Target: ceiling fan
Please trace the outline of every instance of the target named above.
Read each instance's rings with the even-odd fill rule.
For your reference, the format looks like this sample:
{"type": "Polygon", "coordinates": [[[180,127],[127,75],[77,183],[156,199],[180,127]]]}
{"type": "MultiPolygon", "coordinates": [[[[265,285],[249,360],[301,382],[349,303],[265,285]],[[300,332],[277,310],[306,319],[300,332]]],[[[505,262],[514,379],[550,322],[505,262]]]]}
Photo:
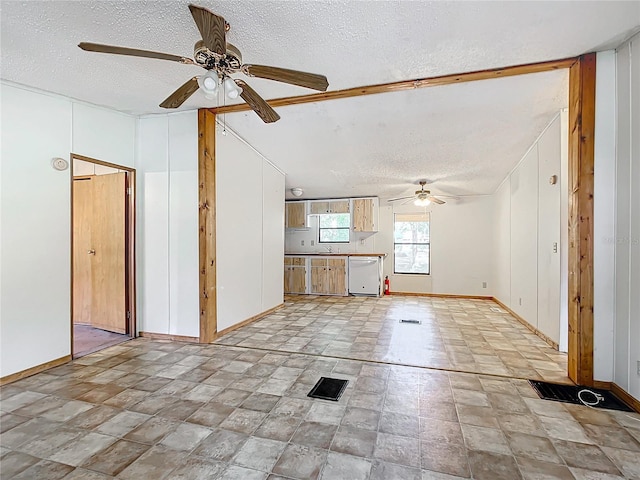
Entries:
{"type": "Polygon", "coordinates": [[[261,65],[243,64],[240,51],[233,45],[226,42],[226,33],[231,26],[223,18],[202,7],[189,5],[190,11],[202,38],[195,43],[193,60],[187,57],[145,50],[83,42],[78,45],[81,49],[88,51],[159,59],[200,66],[208,71],[203,75],[191,78],[162,102],[159,106],[168,109],[180,107],[198,88],[202,89],[207,98],[214,98],[221,83],[229,98],[241,97],[265,123],[271,123],[281,119],[277,112],[254,90],[244,80],[231,78],[231,75],[240,72],[248,76],[268,79],[309,88],[320,91],[326,91],[328,84],[327,78],[321,75],[275,67],[261,65]]]}
{"type": "Polygon", "coordinates": [[[409,199],[414,199],[414,204],[417,206],[428,206],[432,202],[436,204],[442,204],[446,203],[446,202],[436,197],[432,196],[429,190],[424,190],[424,186],[426,185],[426,181],[423,180],[419,182],[421,189],[416,191],[414,195],[389,199],[388,202],[402,201],[403,200],[407,203],[409,199]]]}

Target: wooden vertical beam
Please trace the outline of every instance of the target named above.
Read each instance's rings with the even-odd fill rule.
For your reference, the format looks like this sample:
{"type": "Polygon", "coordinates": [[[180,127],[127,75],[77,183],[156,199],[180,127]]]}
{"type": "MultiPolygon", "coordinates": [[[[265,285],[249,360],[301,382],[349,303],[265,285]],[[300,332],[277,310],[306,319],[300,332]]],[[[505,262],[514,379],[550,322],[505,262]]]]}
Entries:
{"type": "Polygon", "coordinates": [[[215,171],[215,127],[216,115],[205,109],[200,109],[198,113],[198,148],[199,152],[198,165],[199,200],[199,290],[200,324],[199,339],[200,343],[211,343],[215,338],[217,327],[216,266],[216,217],[215,206],[216,194],[215,171]]]}
{"type": "Polygon", "coordinates": [[[581,385],[593,386],[593,295],[594,291],[593,274],[593,258],[594,254],[593,233],[594,154],[596,54],[582,55],[570,68],[569,75],[569,163],[568,167],[569,195],[569,278],[568,282],[569,298],[568,375],[575,382],[581,385]]]}

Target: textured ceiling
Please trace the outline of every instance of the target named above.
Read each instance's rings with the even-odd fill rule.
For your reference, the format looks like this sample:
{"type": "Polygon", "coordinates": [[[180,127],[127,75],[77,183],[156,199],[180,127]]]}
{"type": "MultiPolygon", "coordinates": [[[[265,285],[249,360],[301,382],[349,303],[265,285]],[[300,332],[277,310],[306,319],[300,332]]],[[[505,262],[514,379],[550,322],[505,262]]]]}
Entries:
{"type": "Polygon", "coordinates": [[[287,173],[287,187],[302,187],[306,197],[376,195],[387,198],[409,194],[416,190],[415,184],[422,179],[428,180],[432,192],[461,195],[492,193],[558,111],[567,105],[568,69],[558,71],[377,95],[282,108],[282,119],[266,129],[251,111],[226,115],[226,124],[287,173]]]}
{"type": "MultiPolygon", "coordinates": [[[[321,1],[193,1],[224,16],[232,26],[227,39],[241,49],[245,62],[280,66],[328,75],[329,90],[563,58],[616,46],[640,26],[640,2],[595,2],[321,1]]],[[[282,121],[264,126],[247,112],[227,115],[227,123],[288,174],[287,186],[302,186],[310,195],[399,194],[415,189],[407,183],[424,177],[437,180],[436,186],[454,193],[489,192],[509,171],[559,108],[566,106],[566,79],[563,73],[535,75],[541,83],[519,78],[484,81],[471,84],[281,108],[282,121]]],[[[81,41],[112,44],[190,56],[199,34],[184,1],[1,1],[1,78],[133,114],[165,113],[157,105],[188,78],[203,71],[199,67],[163,61],[84,52],[76,46],[81,41]]],[[[305,94],[311,90],[253,78],[249,83],[266,98],[305,94]]],[[[182,110],[217,105],[197,93],[183,105],[182,110]]]]}

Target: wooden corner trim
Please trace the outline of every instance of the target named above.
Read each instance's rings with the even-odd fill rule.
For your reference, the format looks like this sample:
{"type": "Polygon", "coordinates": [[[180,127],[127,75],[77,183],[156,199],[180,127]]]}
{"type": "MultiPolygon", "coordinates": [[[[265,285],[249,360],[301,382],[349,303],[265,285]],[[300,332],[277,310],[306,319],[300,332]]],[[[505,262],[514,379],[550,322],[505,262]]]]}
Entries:
{"type": "Polygon", "coordinates": [[[617,396],[625,402],[629,406],[635,410],[635,412],[640,413],[640,400],[634,397],[621,387],[614,382],[611,382],[611,386],[610,390],[617,396]]]}
{"type": "MultiPolygon", "coordinates": [[[[477,71],[459,73],[379,84],[363,86],[340,90],[297,96],[274,99],[266,101],[270,106],[275,107],[317,102],[345,98],[415,89],[481,80],[506,77],[569,68],[578,60],[574,57],[569,58],[529,64],[524,64],[477,71]]],[[[250,110],[249,106],[245,103],[213,108],[208,111],[216,114],[240,112],[250,110]]]]}
{"type": "Polygon", "coordinates": [[[205,109],[199,109],[198,114],[198,144],[199,240],[199,342],[204,343],[210,343],[216,338],[217,322],[217,285],[216,236],[216,115],[205,109]]]}
{"type": "Polygon", "coordinates": [[[0,386],[5,385],[50,369],[61,365],[67,363],[72,360],[72,355],[66,355],[64,356],[44,363],[16,373],[0,378],[0,386]]]}
{"type": "Polygon", "coordinates": [[[432,293],[414,292],[405,292],[391,291],[389,295],[408,296],[433,297],[437,298],[468,299],[488,300],[492,300],[494,297],[490,296],[470,295],[454,294],[432,293]]]}
{"type": "Polygon", "coordinates": [[[495,297],[491,297],[492,300],[505,310],[511,315],[520,323],[528,329],[533,333],[543,340],[550,346],[556,350],[559,350],[559,344],[553,340],[545,334],[532,325],[495,297]]]}
{"type": "Polygon", "coordinates": [[[223,330],[216,333],[215,339],[219,338],[241,327],[245,326],[262,318],[283,307],[285,303],[283,303],[256,315],[249,318],[237,324],[231,326],[223,330]]]}
{"type": "Polygon", "coordinates": [[[138,336],[154,340],[166,340],[182,342],[195,343],[199,343],[199,337],[188,336],[169,334],[149,332],[145,332],[141,331],[138,336]]]}

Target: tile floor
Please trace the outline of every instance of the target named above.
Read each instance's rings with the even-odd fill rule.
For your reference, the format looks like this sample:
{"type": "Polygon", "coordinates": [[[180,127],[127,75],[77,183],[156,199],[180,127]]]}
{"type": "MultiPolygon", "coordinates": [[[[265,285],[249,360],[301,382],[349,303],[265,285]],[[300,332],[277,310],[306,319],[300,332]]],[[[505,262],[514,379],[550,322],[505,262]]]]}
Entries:
{"type": "MultiPolygon", "coordinates": [[[[340,300],[333,305],[345,305],[349,320],[358,317],[358,326],[347,327],[338,309],[325,299],[288,300],[287,307],[257,324],[240,329],[233,337],[244,342],[265,340],[256,325],[274,322],[280,327],[273,344],[287,336],[281,345],[297,345],[301,350],[287,352],[239,345],[199,345],[136,339],[84,357],[70,363],[0,388],[0,470],[2,479],[201,479],[448,480],[466,478],[498,480],[535,479],[564,479],[587,480],[640,479],[640,416],[539,400],[525,380],[499,375],[465,373],[329,356],[320,352],[307,352],[295,338],[308,338],[307,345],[341,348],[343,357],[351,347],[331,345],[344,329],[346,338],[355,334],[353,355],[362,355],[358,333],[372,333],[373,353],[382,355],[380,346],[394,335],[396,318],[385,321],[380,311],[395,315],[404,303],[417,312],[428,309],[422,301],[398,298],[389,303],[356,299],[353,306],[340,300]],[[350,380],[339,402],[309,399],[306,395],[321,375],[350,380]],[[360,325],[366,309],[377,319],[360,325]],[[330,314],[340,323],[325,322],[330,314]],[[252,335],[238,336],[248,329],[252,335]]],[[[502,317],[485,312],[485,304],[471,302],[470,310],[486,313],[463,320],[464,301],[432,301],[433,306],[451,313],[438,312],[422,325],[438,336],[448,359],[457,358],[447,346],[466,346],[473,361],[464,364],[482,366],[488,348],[501,353],[495,332],[523,347],[528,334],[502,317]],[[469,337],[460,334],[475,329],[483,334],[469,337]],[[466,342],[477,342],[483,345],[481,353],[466,342]]],[[[513,368],[500,357],[505,368],[513,368]]]]}

